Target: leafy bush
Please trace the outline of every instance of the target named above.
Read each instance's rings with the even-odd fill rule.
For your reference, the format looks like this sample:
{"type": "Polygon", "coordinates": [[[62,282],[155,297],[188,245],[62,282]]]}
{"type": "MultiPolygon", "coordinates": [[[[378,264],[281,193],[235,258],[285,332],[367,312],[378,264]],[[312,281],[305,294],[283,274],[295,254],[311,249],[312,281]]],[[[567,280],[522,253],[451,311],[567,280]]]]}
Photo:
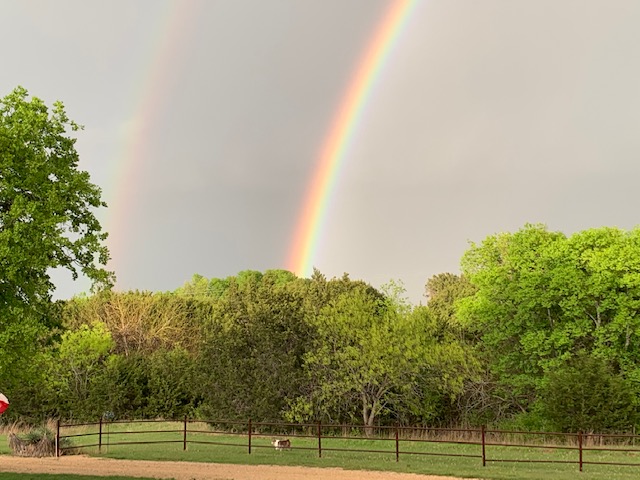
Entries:
{"type": "Polygon", "coordinates": [[[619,432],[631,429],[638,419],[634,392],[630,384],[605,361],[585,354],[581,354],[547,375],[547,381],[540,400],[542,409],[546,417],[558,430],[573,432],[581,431],[604,432],[619,432]]]}

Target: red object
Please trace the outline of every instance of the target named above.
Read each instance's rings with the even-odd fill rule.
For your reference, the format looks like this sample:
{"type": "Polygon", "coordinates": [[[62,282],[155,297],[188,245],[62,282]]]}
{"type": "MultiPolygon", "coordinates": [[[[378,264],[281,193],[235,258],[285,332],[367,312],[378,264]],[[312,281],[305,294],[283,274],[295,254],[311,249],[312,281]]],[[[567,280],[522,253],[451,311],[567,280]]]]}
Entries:
{"type": "Polygon", "coordinates": [[[9,406],[9,402],[6,396],[1,393],[0,394],[0,414],[2,414],[9,406]]]}

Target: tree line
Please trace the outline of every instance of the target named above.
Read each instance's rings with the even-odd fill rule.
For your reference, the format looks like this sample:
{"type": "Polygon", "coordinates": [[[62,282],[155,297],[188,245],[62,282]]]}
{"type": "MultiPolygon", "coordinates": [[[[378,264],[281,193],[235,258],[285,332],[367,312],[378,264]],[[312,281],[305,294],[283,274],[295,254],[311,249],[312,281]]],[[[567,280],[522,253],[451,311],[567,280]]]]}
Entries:
{"type": "Polygon", "coordinates": [[[12,415],[34,418],[50,416],[79,419],[95,418],[104,412],[112,412],[120,418],[179,417],[186,415],[203,418],[236,419],[252,418],[267,421],[334,421],[362,423],[369,426],[382,422],[431,422],[442,415],[440,407],[461,392],[464,381],[473,367],[456,332],[428,312],[428,307],[411,307],[402,297],[397,284],[390,284],[386,293],[347,276],[328,280],[317,270],[310,279],[302,279],[286,271],[274,270],[265,272],[246,271],[225,279],[208,279],[198,275],[174,292],[107,292],[58,303],[49,337],[25,361],[31,366],[12,387],[12,415]]]}
{"type": "Polygon", "coordinates": [[[593,229],[566,236],[540,225],[528,225],[516,232],[494,235],[470,247],[461,260],[463,274],[442,273],[431,278],[425,284],[426,305],[408,304],[401,284],[392,282],[378,289],[365,282],[344,277],[328,279],[317,270],[306,280],[284,270],[248,271],[223,279],[195,276],[174,292],[104,292],[56,304],[48,336],[30,357],[11,393],[15,396],[12,414],[32,418],[51,416],[80,419],[92,419],[107,411],[121,418],[177,417],[186,416],[213,419],[254,419],[263,421],[340,422],[364,424],[489,425],[536,430],[629,431],[635,429],[640,391],[640,318],[640,230],[593,229]]]}
{"type": "Polygon", "coordinates": [[[567,235],[549,230],[543,225],[526,225],[516,232],[495,234],[468,248],[461,260],[461,274],[441,273],[425,281],[425,305],[410,305],[398,281],[379,288],[345,276],[328,279],[317,270],[307,279],[282,270],[246,271],[227,278],[208,278],[197,275],[173,292],[113,292],[114,273],[105,269],[108,258],[104,233],[93,212],[103,206],[100,189],[91,183],[88,174],[79,170],[73,133],[81,128],[68,118],[61,102],[49,107],[20,87],[0,101],[0,390],[11,399],[11,407],[2,420],[36,421],[50,417],[85,420],[109,413],[118,418],[181,417],[270,421],[320,421],[364,424],[487,425],[531,430],[635,431],[640,388],[640,230],[602,227],[567,235]],[[52,269],[65,269],[93,280],[92,294],[65,301],[52,302],[52,269]]]}

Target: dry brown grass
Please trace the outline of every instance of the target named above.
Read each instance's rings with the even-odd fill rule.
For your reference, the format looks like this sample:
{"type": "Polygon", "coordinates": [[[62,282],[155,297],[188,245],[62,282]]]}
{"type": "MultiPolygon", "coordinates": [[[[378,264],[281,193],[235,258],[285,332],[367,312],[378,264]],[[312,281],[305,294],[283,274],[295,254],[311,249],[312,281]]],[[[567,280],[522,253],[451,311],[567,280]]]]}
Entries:
{"type": "Polygon", "coordinates": [[[40,427],[30,427],[20,422],[15,422],[6,428],[9,446],[14,455],[26,457],[44,457],[56,455],[56,440],[55,435],[56,425],[54,421],[50,420],[40,427]]]}

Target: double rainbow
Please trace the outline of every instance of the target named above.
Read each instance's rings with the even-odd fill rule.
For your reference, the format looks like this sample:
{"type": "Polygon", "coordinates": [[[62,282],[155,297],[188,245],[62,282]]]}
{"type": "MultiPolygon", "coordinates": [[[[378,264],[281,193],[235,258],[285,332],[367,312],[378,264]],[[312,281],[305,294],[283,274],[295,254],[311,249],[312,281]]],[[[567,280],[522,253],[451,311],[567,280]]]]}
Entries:
{"type": "MultiPolygon", "coordinates": [[[[381,71],[408,19],[419,0],[391,0],[382,18],[360,60],[330,127],[319,156],[295,229],[292,245],[286,267],[300,276],[310,275],[318,246],[320,235],[326,222],[328,205],[342,164],[346,156],[350,144],[381,71]]],[[[163,105],[163,98],[169,93],[172,64],[179,55],[179,48],[186,24],[197,15],[193,2],[174,2],[166,0],[159,10],[153,43],[156,47],[148,58],[142,76],[134,82],[134,89],[133,122],[136,127],[125,144],[112,183],[118,191],[112,192],[113,204],[107,218],[108,230],[116,234],[110,238],[110,249],[120,263],[125,250],[120,232],[128,228],[124,223],[136,189],[135,180],[140,176],[145,150],[146,131],[151,128],[163,105]]]]}

